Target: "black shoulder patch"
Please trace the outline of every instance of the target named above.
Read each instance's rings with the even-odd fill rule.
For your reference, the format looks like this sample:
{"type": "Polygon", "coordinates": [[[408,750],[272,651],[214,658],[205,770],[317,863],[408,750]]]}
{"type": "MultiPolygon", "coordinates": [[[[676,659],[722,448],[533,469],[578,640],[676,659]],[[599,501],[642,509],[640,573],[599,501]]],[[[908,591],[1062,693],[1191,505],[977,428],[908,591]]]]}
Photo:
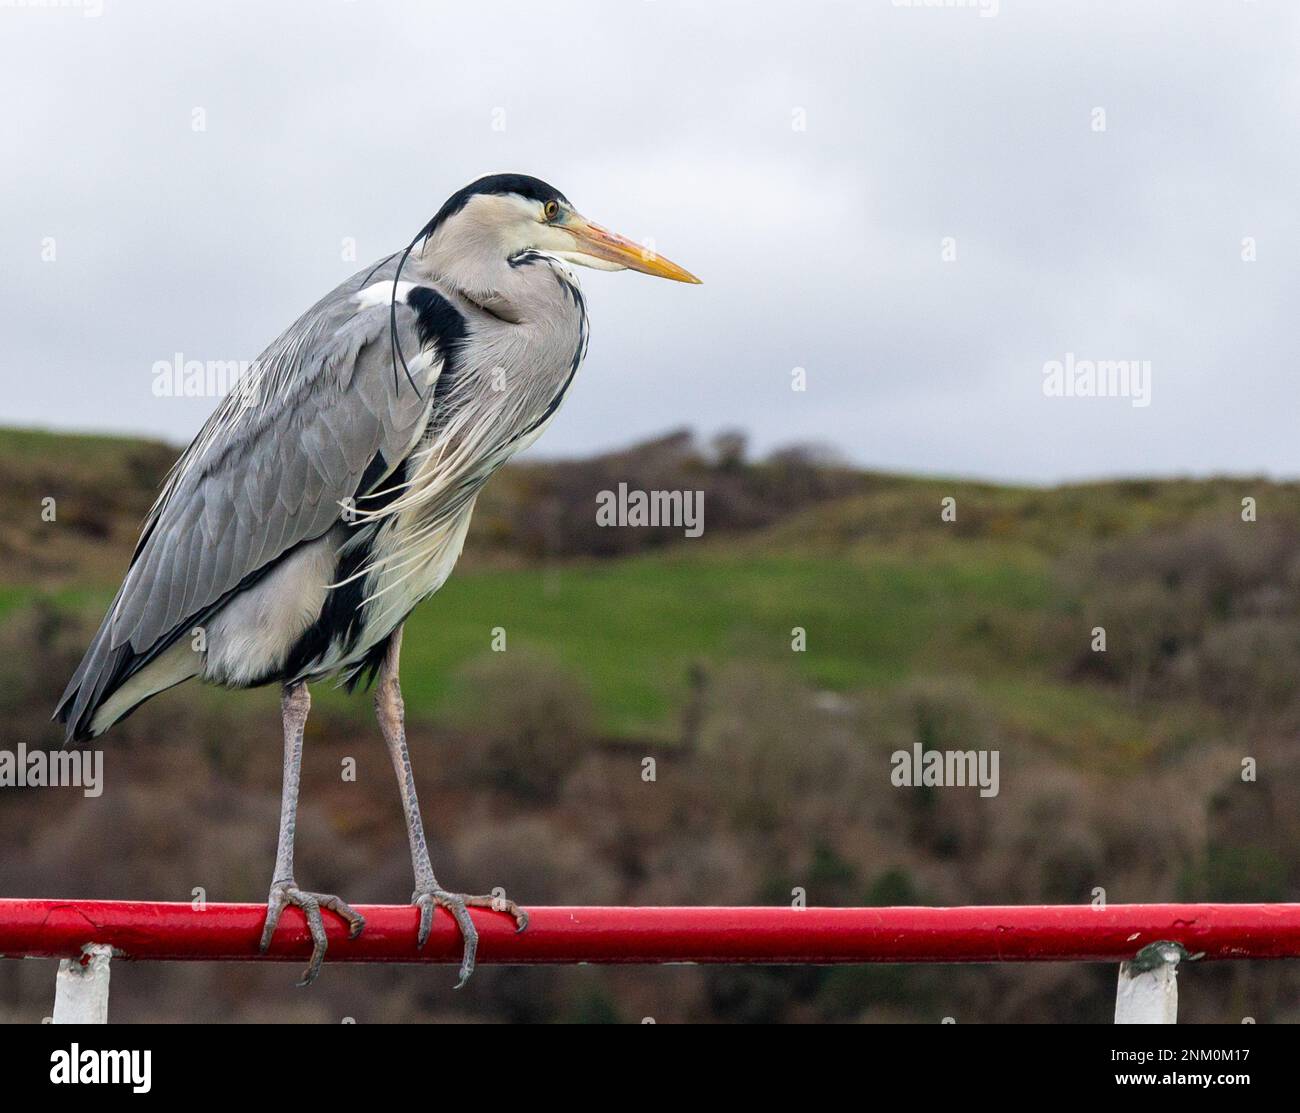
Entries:
{"type": "Polygon", "coordinates": [[[438,291],[430,287],[416,286],[407,293],[407,304],[417,312],[417,333],[423,346],[435,348],[442,360],[442,366],[434,388],[428,432],[440,428],[448,419],[446,404],[450,395],[458,384],[461,371],[458,353],[468,334],[467,322],[461,312],[438,291]]]}
{"type": "Polygon", "coordinates": [[[434,346],[445,361],[449,361],[456,350],[467,338],[467,325],[464,317],[454,305],[435,289],[425,286],[416,286],[409,291],[406,298],[407,303],[417,314],[417,332],[423,345],[434,346]]]}

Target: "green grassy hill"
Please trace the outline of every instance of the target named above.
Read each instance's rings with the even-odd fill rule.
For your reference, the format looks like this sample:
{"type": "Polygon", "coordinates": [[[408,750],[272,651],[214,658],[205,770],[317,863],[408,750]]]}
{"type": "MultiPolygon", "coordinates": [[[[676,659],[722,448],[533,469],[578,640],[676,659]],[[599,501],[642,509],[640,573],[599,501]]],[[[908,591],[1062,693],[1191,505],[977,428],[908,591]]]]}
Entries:
{"type": "MultiPolygon", "coordinates": [[[[1257,480],[1108,482],[1043,490],[945,480],[863,475],[861,490],[750,530],[715,532],[616,560],[587,557],[502,559],[507,547],[479,544],[487,529],[476,524],[467,556],[447,586],[413,615],[404,644],[406,701],[414,715],[440,715],[457,702],[456,677],[475,660],[491,673],[493,630],[504,628],[507,646],[552,659],[582,678],[593,696],[602,731],[613,737],[677,738],[694,671],[742,661],[785,671],[814,688],[837,692],[886,688],[914,675],[963,675],[975,681],[994,712],[1065,749],[1087,744],[1116,754],[1135,747],[1147,728],[1125,689],[1075,681],[1072,655],[1061,661],[1043,654],[1045,635],[1075,611],[1077,644],[1086,649],[1093,622],[1106,624],[1104,611],[1083,615],[1082,586],[1063,582],[1072,557],[1095,555],[1127,540],[1207,525],[1249,543],[1251,530],[1271,536],[1278,522],[1300,523],[1300,488],[1257,480]],[[1271,524],[1240,521],[1242,493],[1255,496],[1271,524]],[[941,519],[941,499],[956,499],[956,521],[941,519]],[[795,628],[805,630],[806,650],[791,649],[795,628]]],[[[136,529],[175,450],[160,445],[123,439],[0,430],[0,480],[7,528],[0,535],[0,615],[40,597],[90,617],[105,608],[129,558],[136,529]],[[51,493],[58,499],[58,523],[42,522],[39,501],[51,493]]],[[[510,469],[496,482],[506,490],[484,512],[499,534],[502,521],[522,516],[538,476],[556,464],[510,469]]],[[[594,489],[572,495],[594,515],[594,489]]]]}

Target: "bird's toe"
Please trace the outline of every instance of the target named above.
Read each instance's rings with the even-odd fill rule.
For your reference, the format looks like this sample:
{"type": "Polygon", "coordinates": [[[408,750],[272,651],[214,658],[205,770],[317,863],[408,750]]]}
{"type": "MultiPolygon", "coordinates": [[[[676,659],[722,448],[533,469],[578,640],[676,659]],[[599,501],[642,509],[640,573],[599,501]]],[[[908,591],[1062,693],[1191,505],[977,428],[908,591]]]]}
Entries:
{"type": "Polygon", "coordinates": [[[299,985],[310,985],[319,976],[328,948],[328,941],[321,909],[325,908],[335,913],[349,925],[349,939],[356,939],[365,927],[365,919],[337,895],[312,893],[299,889],[293,881],[274,883],[268,896],[267,915],[260,943],[263,954],[269,947],[285,907],[292,905],[303,909],[313,946],[311,957],[299,985]]]}
{"type": "Polygon", "coordinates": [[[417,945],[423,948],[431,932],[434,907],[443,907],[451,914],[461,933],[464,945],[456,988],[463,986],[475,969],[479,935],[467,909],[474,907],[480,907],[509,914],[515,919],[517,932],[526,929],[528,922],[527,912],[502,895],[471,895],[454,893],[436,887],[426,890],[417,890],[411,901],[420,909],[420,921],[417,936],[417,945]]]}

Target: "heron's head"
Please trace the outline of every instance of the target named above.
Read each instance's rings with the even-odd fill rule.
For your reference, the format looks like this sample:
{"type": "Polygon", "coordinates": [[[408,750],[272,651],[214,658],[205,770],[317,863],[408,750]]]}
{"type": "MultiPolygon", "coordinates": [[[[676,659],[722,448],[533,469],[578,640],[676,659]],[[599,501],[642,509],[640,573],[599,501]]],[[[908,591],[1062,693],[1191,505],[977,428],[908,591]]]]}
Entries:
{"type": "Polygon", "coordinates": [[[487,252],[504,262],[527,250],[544,251],[573,264],[604,270],[630,269],[682,282],[697,283],[701,280],[647,247],[590,222],[554,187],[528,175],[504,174],[481,178],[453,194],[421,233],[428,239],[436,239],[438,253],[453,257],[481,257],[487,252]]]}

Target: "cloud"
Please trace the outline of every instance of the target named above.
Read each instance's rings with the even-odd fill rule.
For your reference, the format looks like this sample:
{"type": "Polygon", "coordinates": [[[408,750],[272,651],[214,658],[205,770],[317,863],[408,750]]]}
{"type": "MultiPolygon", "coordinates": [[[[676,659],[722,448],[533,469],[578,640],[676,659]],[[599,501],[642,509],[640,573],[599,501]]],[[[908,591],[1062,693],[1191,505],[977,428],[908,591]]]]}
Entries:
{"type": "Polygon", "coordinates": [[[1295,412],[1297,253],[1297,84],[1288,53],[1299,22],[1291,6],[1004,2],[993,19],[972,10],[851,3],[428,4],[351,2],[197,5],[108,2],[97,19],[77,9],[0,8],[1,196],[4,421],[191,437],[213,402],[154,397],[150,368],[178,352],[203,360],[249,360],[306,306],[361,265],[403,244],[453,190],[484,171],[519,170],[550,179],[596,220],[657,245],[706,280],[694,289],[627,274],[584,274],[594,330],[588,364],[537,452],[592,452],[681,425],[749,428],[759,448],[795,441],[832,442],[866,465],[1037,481],[1115,473],[1245,471],[1300,474],[1295,412]],[[1150,360],[1153,404],[1044,396],[1042,366],[1070,352],[1082,359],[1150,360]],[[807,369],[807,391],[789,390],[793,367],[807,369]],[[344,237],[357,243],[356,265],[340,258],[344,237]],[[1245,238],[1254,238],[1256,261],[1242,262],[1245,238]]]}

